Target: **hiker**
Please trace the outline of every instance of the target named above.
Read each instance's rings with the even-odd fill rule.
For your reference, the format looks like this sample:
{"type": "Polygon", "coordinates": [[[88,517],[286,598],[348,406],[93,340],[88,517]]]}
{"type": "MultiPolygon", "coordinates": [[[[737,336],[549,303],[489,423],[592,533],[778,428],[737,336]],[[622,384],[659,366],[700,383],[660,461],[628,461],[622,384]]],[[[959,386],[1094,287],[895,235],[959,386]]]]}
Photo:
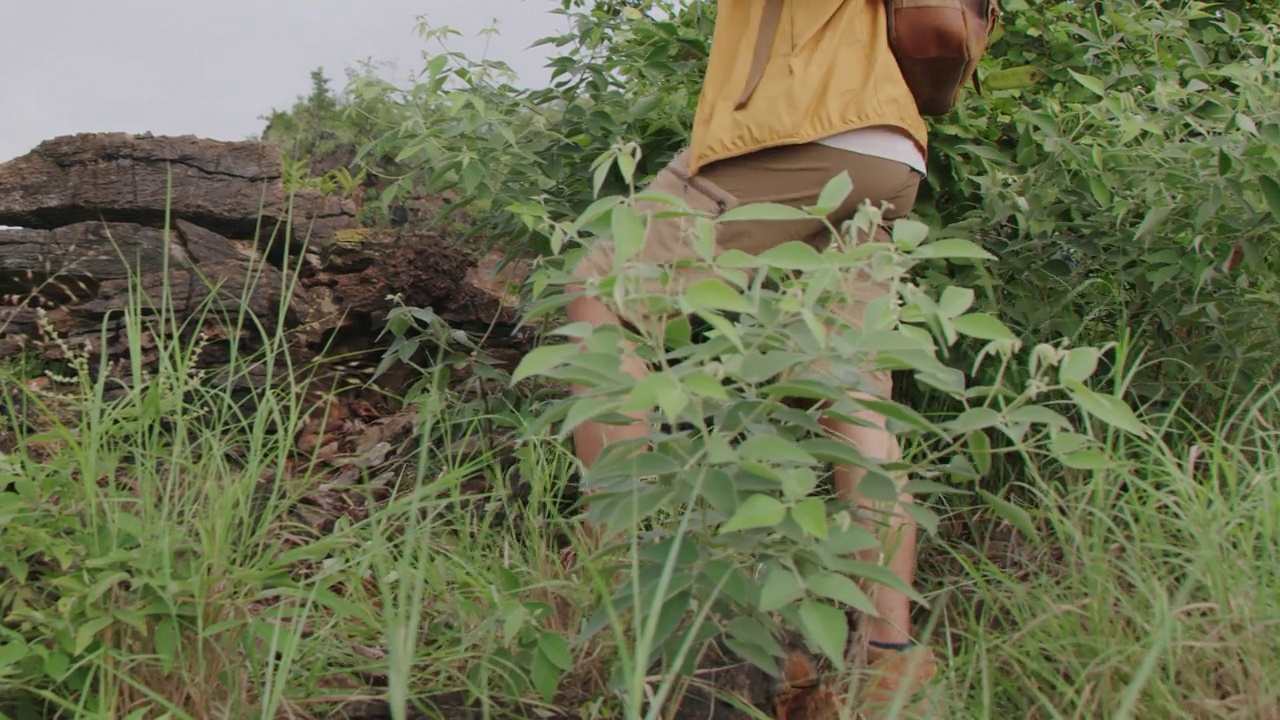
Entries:
{"type": "MultiPolygon", "coordinates": [[[[889,12],[882,0],[737,0],[719,3],[709,61],[696,112],[690,145],[657,174],[649,189],[678,196],[693,209],[713,216],[746,203],[771,202],[799,207],[816,204],[824,184],[844,171],[852,181],[853,191],[828,220],[838,228],[864,203],[883,208],[884,225],[876,230],[876,240],[888,242],[891,222],[911,211],[926,168],[927,129],[917,100],[887,38],[889,12]]],[[[911,691],[930,681],[936,669],[932,651],[911,642],[909,598],[899,592],[881,587],[873,595],[880,617],[865,617],[861,624],[870,680],[863,683],[867,696],[884,695],[901,686],[911,691]]],[[[756,253],[789,241],[806,241],[821,250],[830,242],[830,231],[818,219],[798,221],[736,221],[716,226],[716,247],[756,253]]],[[[882,416],[867,412],[872,428],[824,417],[823,426],[867,456],[893,462],[902,455],[882,416]]],[[[653,218],[639,260],[660,263],[697,258],[686,233],[688,218],[653,218]]],[[[646,437],[650,429],[639,419],[629,426],[583,423],[574,430],[575,454],[589,468],[607,444],[646,437]]],[[[900,505],[894,508],[885,547],[897,549],[889,560],[890,570],[910,586],[915,570],[916,526],[900,505]]],[[[582,282],[614,272],[612,241],[602,240],[593,245],[573,273],[582,282]]],[[[620,322],[602,301],[579,293],[566,310],[570,321],[600,325],[620,322]]],[[[855,492],[863,470],[837,466],[834,477],[837,493],[858,505],[870,507],[855,492]]],[[[841,304],[850,323],[859,326],[864,303],[887,289],[867,285],[841,304]]],[[[890,395],[891,379],[887,371],[868,378],[882,398],[890,395]]],[[[622,367],[639,378],[646,372],[642,360],[628,355],[622,367]]],[[[661,208],[656,204],[637,203],[640,212],[661,208]]]]}

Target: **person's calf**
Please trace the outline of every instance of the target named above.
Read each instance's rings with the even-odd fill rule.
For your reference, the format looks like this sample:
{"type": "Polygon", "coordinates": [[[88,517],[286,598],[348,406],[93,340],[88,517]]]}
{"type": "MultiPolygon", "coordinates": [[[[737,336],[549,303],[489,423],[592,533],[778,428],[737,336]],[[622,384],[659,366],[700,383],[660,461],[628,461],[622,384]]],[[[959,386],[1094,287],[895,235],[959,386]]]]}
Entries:
{"type": "MultiPolygon", "coordinates": [[[[644,413],[636,413],[630,416],[636,422],[622,425],[615,425],[586,421],[578,425],[572,432],[574,452],[582,467],[581,477],[595,464],[605,447],[615,443],[646,438],[650,432],[644,413]]],[[[566,306],[566,316],[571,323],[584,322],[596,327],[621,323],[618,317],[602,300],[583,294],[581,287],[571,286],[566,291],[577,296],[566,306]]],[[[638,380],[644,377],[647,370],[644,363],[634,352],[633,348],[625,346],[620,367],[638,380]]],[[[603,529],[584,522],[586,540],[597,548],[605,539],[602,535],[603,529]]],[[[577,396],[586,392],[585,388],[575,387],[571,389],[577,396]]],[[[583,487],[583,496],[589,492],[583,487]]]]}
{"type": "MultiPolygon", "coordinates": [[[[895,576],[910,588],[914,581],[917,527],[913,519],[905,512],[904,507],[911,502],[911,496],[901,492],[897,503],[876,503],[860,493],[859,486],[866,476],[865,469],[852,466],[838,466],[835,471],[835,485],[838,495],[852,503],[859,512],[871,518],[862,523],[864,527],[880,536],[881,540],[877,547],[860,554],[858,559],[878,563],[884,561],[895,576]]],[[[878,616],[863,616],[860,625],[860,635],[867,641],[879,645],[882,649],[908,647],[910,643],[910,600],[906,594],[886,586],[877,586],[870,591],[878,616]]],[[[822,423],[831,433],[866,457],[886,462],[896,462],[901,456],[901,452],[883,417],[867,412],[860,417],[867,425],[824,418],[822,423]]]]}

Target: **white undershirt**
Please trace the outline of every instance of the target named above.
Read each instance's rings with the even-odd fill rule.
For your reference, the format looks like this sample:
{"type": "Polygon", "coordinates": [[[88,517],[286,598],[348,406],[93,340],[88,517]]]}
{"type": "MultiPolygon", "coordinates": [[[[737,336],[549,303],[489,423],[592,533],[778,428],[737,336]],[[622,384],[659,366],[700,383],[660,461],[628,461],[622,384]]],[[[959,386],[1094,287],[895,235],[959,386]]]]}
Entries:
{"type": "Polygon", "coordinates": [[[883,126],[875,126],[848,131],[815,141],[819,144],[834,148],[895,161],[908,165],[923,175],[927,174],[925,158],[916,142],[905,134],[883,126]]]}

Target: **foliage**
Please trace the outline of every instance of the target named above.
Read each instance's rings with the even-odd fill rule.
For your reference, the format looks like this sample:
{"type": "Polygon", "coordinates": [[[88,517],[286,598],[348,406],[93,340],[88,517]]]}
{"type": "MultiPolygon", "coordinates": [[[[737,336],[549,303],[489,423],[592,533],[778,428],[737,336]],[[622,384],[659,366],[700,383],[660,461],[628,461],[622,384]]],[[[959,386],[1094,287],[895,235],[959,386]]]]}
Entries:
{"type": "MultiPolygon", "coordinates": [[[[643,140],[647,151],[641,161],[641,176],[654,172],[679,148],[690,124],[713,19],[700,3],[687,6],[666,0],[647,0],[615,13],[602,5],[586,10],[565,7],[557,11],[573,23],[574,31],[539,42],[561,49],[552,64],[551,87],[531,90],[518,87],[508,65],[483,57],[475,60],[449,48],[447,40],[458,32],[421,23],[418,28],[425,39],[440,46],[416,81],[407,89],[367,75],[352,82],[352,95],[374,102],[391,97],[406,114],[376,128],[361,149],[360,160],[375,166],[389,161],[407,171],[385,175],[384,203],[424,194],[447,194],[454,200],[441,219],[463,208],[472,215],[470,227],[456,228],[519,248],[528,245],[546,252],[545,222],[578,213],[593,199],[592,171],[600,155],[632,138],[643,140]],[[640,11],[672,16],[672,20],[652,20],[640,11]]],[[[626,189],[615,174],[603,189],[612,193],[626,189]]]]}
{"type": "MultiPolygon", "coordinates": [[[[0,366],[0,628],[0,718],[174,718],[271,717],[322,704],[335,711],[334,689],[370,672],[389,679],[396,718],[424,700],[423,688],[443,688],[488,707],[540,691],[548,703],[571,659],[555,607],[582,603],[562,599],[573,587],[549,580],[544,555],[553,543],[541,525],[503,526],[476,507],[504,508],[497,494],[475,497],[459,488],[492,462],[496,447],[462,453],[452,445],[525,420],[463,402],[454,390],[429,383],[411,399],[412,461],[379,468],[383,481],[335,482],[318,457],[295,442],[311,423],[327,424],[330,391],[311,369],[294,365],[280,324],[242,313],[227,317],[211,298],[194,318],[175,318],[170,289],[148,293],[134,282],[123,321],[127,362],[118,368],[60,340],[52,326],[46,327],[67,367],[0,366]],[[194,332],[217,316],[231,341],[228,361],[214,372],[197,369],[208,340],[194,332]],[[308,507],[343,507],[319,527],[310,527],[308,507]],[[235,338],[257,336],[267,347],[251,352],[235,338]]],[[[435,316],[416,310],[393,315],[393,329],[410,335],[419,320],[424,331],[459,338],[435,316]]],[[[530,517],[556,514],[555,491],[540,484],[532,493],[530,517]]],[[[437,379],[456,369],[458,355],[442,346],[427,376],[437,379]]],[[[561,477],[560,464],[547,452],[528,458],[529,469],[561,477]]],[[[288,313],[289,286],[277,311],[288,313]]]]}
{"type": "Polygon", "coordinates": [[[949,635],[950,662],[967,668],[947,681],[947,693],[968,710],[952,713],[957,717],[1006,717],[1191,718],[1197,720],[1268,717],[1280,699],[1280,672],[1267,666],[1276,653],[1272,627],[1280,618],[1280,573],[1271,558],[1280,523],[1276,478],[1280,477],[1275,388],[1260,388],[1241,404],[1225,407],[1206,423],[1192,419],[1183,407],[1145,420],[1158,431],[1148,438],[1123,437],[1106,440],[1109,452],[1129,459],[1108,469],[1078,474],[1066,485],[1032,469],[1024,483],[1033,495],[1041,544],[1028,545],[974,508],[952,507],[970,542],[936,543],[925,549],[922,573],[933,578],[934,600],[949,635]],[[1168,444],[1168,435],[1201,437],[1197,444],[1168,444]],[[1252,578],[1247,586],[1236,586],[1231,576],[1252,578]]]}
{"type": "MultiPolygon", "coordinates": [[[[370,172],[379,175],[397,171],[395,165],[386,161],[361,167],[356,156],[358,146],[374,129],[403,116],[403,110],[388,97],[368,95],[356,98],[346,91],[335,93],[330,86],[331,81],[319,67],[311,72],[311,93],[298,98],[291,110],[273,110],[269,116],[261,118],[267,122],[261,140],[280,146],[284,159],[284,184],[287,190],[313,188],[325,194],[339,193],[346,198],[371,185],[370,172]]],[[[368,203],[362,209],[362,219],[371,224],[387,220],[390,211],[386,204],[368,203]]],[[[348,83],[376,74],[374,65],[366,64],[359,71],[347,70],[348,83]]]]}
{"type": "MultiPolygon", "coordinates": [[[[628,199],[608,195],[568,226],[556,241],[579,242],[605,233],[616,242],[620,272],[590,285],[586,292],[632,320],[635,330],[575,323],[551,331],[571,342],[544,346],[525,357],[512,379],[541,375],[582,389],[544,411],[530,431],[558,424],[561,438],[585,421],[622,422],[637,412],[655,431],[642,440],[610,445],[582,479],[590,495],[589,516],[626,544],[642,545],[625,564],[632,574],[586,632],[613,624],[618,643],[634,642],[633,652],[621,655],[628,699],[637,704],[652,651],[677,677],[690,673],[700,643],[726,631],[730,648],[768,672],[776,672],[783,651],[773,631],[777,617],[842,667],[848,637],[844,607],[875,613],[867,593],[874,584],[888,584],[921,599],[879,563],[851,558],[873,548],[882,559],[893,551],[858,524],[847,503],[825,498],[822,468],[835,463],[865,470],[859,492],[887,507],[896,503],[895,477],[910,477],[906,490],[917,493],[945,489],[929,477],[970,485],[989,472],[993,461],[990,434],[1002,434],[1025,455],[1043,455],[1071,468],[1102,468],[1113,462],[1063,415],[1063,400],[1113,428],[1142,435],[1148,431],[1122,400],[1085,385],[1098,366],[1099,349],[1041,344],[1024,353],[1017,338],[995,317],[972,309],[975,292],[969,287],[924,288],[911,281],[908,271],[923,262],[975,263],[992,257],[968,240],[946,236],[928,243],[928,226],[910,220],[896,223],[892,244],[863,242],[880,218],[868,207],[821,253],[805,243],[788,243],[756,256],[731,251],[713,259],[713,225],[745,218],[772,220],[825,217],[853,188],[846,174],[830,182],[814,209],[748,204],[714,220],[699,218],[692,241],[701,258],[687,268],[710,276],[669,293],[643,284],[671,280],[665,268],[635,261],[649,221],[628,199]],[[939,421],[888,398],[855,399],[850,392],[870,393],[858,368],[898,369],[964,405],[963,411],[939,421]],[[824,415],[851,422],[863,410],[874,410],[891,419],[891,431],[912,450],[906,463],[885,463],[833,438],[818,420],[824,415]],[[974,385],[938,359],[963,336],[984,343],[978,362],[1003,378],[1014,364],[1024,364],[1026,383],[974,385]],[[860,277],[873,277],[891,289],[866,307],[864,331],[854,330],[837,312],[848,290],[860,277]],[[619,368],[619,348],[630,347],[652,370],[638,381],[619,368]],[[710,328],[702,342],[691,340],[694,317],[710,328]],[[635,626],[624,629],[616,615],[633,609],[635,626]],[[651,322],[625,312],[638,307],[651,322]]],[[[1026,512],[987,493],[1004,519],[1031,533],[1026,512]]],[[[573,296],[553,292],[532,307],[531,319],[542,317],[573,296]]],[[[553,288],[573,280],[551,269],[533,281],[536,287],[553,288]]],[[[936,528],[936,518],[922,507],[908,507],[925,527],[936,528]]],[[[634,164],[618,158],[624,177],[634,164]]],[[[694,214],[678,205],[662,212],[694,214]]]]}
{"type": "MultiPolygon", "coordinates": [[[[1018,335],[1032,344],[1063,336],[1100,344],[1127,327],[1151,358],[1129,389],[1139,402],[1167,402],[1192,386],[1208,408],[1273,376],[1274,324],[1267,320],[1277,307],[1276,261],[1264,248],[1280,227],[1280,118],[1275,97],[1274,7],[1266,3],[1161,2],[1134,0],[1039,4],[1010,0],[996,41],[981,71],[989,91],[969,95],[954,114],[931,120],[930,177],[915,208],[920,218],[955,235],[962,232],[1002,258],[999,264],[951,278],[923,268],[922,281],[940,287],[954,280],[981,289],[977,303],[1007,320],[1018,335]]],[[[474,231],[499,242],[549,251],[550,219],[580,214],[595,198],[592,176],[601,155],[634,144],[641,148],[636,177],[641,184],[687,140],[708,50],[715,5],[667,0],[604,1],[564,0],[559,10],[573,30],[540,43],[555,48],[550,88],[517,89],[507,67],[446,50],[432,57],[421,80],[404,90],[366,75],[353,82],[357,97],[388,100],[407,113],[379,126],[360,156],[369,163],[393,160],[407,168],[387,187],[385,198],[456,191],[452,210],[472,210],[474,231]]],[[[604,180],[603,193],[625,192],[623,178],[612,172],[604,180]]],[[[975,345],[957,347],[955,367],[969,365],[975,345]]],[[[422,26],[425,38],[440,41],[454,32],[422,26]]],[[[915,403],[943,402],[922,389],[915,403]]]]}
{"type": "MultiPolygon", "coordinates": [[[[54,395],[6,367],[0,468],[0,714],[187,718],[298,715],[333,704],[336,689],[378,678],[394,717],[407,717],[416,699],[452,692],[491,714],[515,700],[584,717],[655,717],[689,676],[650,669],[688,670],[700,643],[719,635],[744,657],[772,671],[778,651],[775,616],[838,662],[844,607],[867,608],[866,591],[892,577],[847,553],[880,545],[825,488],[828,465],[844,461],[869,470],[864,491],[888,499],[888,477],[904,473],[930,502],[912,510],[936,534],[920,591],[951,659],[942,671],[954,717],[1255,717],[1273,709],[1280,694],[1271,630],[1280,619],[1274,562],[1277,403],[1273,394],[1243,403],[1247,386],[1274,377],[1275,257],[1269,250],[1280,206],[1274,3],[1113,0],[1043,3],[1004,0],[1007,21],[983,71],[988,91],[932,123],[931,176],[914,221],[901,224],[890,246],[783,247],[761,258],[722,256],[711,279],[674,296],[649,294],[627,275],[588,289],[606,300],[679,311],[711,327],[700,343],[688,318],[623,328],[558,327],[568,342],[532,353],[516,373],[520,388],[490,391],[510,379],[426,308],[401,308],[389,318],[393,359],[433,348],[410,398],[415,456],[364,498],[366,515],[340,517],[322,534],[302,526],[297,514],[311,493],[335,491],[290,443],[312,415],[316,386],[272,344],[263,355],[238,354],[216,379],[195,373],[196,339],[146,326],[140,305],[130,318],[130,347],[159,354],[160,370],[109,389],[103,369],[74,364],[54,395]],[[561,435],[586,418],[616,422],[628,410],[647,410],[658,428],[643,455],[615,447],[585,478],[593,513],[626,541],[568,570],[560,560],[562,532],[578,521],[562,503],[572,476],[561,435]],[[868,406],[887,414],[910,452],[901,464],[880,463],[828,439],[817,423],[819,401],[842,417],[868,406]],[[832,295],[857,267],[892,281],[893,293],[873,307],[873,331],[830,333],[832,295]],[[844,392],[859,381],[843,371],[863,359],[897,370],[908,395],[857,402],[844,392]],[[527,496],[515,506],[510,475],[493,469],[500,433],[524,436],[514,455],[527,496]],[[656,372],[636,383],[616,369],[622,339],[636,341],[656,372]],[[584,397],[527,396],[525,382],[536,376],[587,386],[584,397]],[[1008,457],[1018,460],[1017,504],[996,470],[1008,457]],[[284,366],[245,403],[241,380],[284,366]],[[461,389],[451,381],[464,363],[479,369],[461,389]],[[829,376],[800,370],[824,358],[838,370],[829,376]],[[955,490],[975,490],[979,503],[961,504],[955,490]]],[[[558,11],[574,29],[553,39],[552,87],[519,89],[505,66],[448,50],[448,29],[418,28],[444,50],[404,89],[365,69],[334,94],[322,72],[291,111],[274,113],[265,136],[287,149],[290,181],[336,192],[369,183],[381,193],[366,209],[437,193],[472,215],[473,231],[557,257],[531,282],[530,318],[552,322],[577,241],[606,234],[633,250],[645,223],[630,207],[636,190],[686,139],[705,62],[715,6],[662,0],[565,0],[558,11]]],[[[768,216],[803,212],[775,207],[738,210],[768,216]]]]}
{"type": "Polygon", "coordinates": [[[1036,85],[969,98],[956,113],[933,124],[932,215],[950,227],[966,229],[1002,260],[993,266],[986,301],[1027,337],[1068,336],[1090,343],[1112,338],[1124,327],[1152,349],[1153,363],[1142,370],[1133,387],[1136,398],[1167,402],[1192,386],[1211,407],[1225,394],[1239,396],[1273,375],[1274,328],[1277,264],[1269,248],[1280,227],[1280,104],[1271,90],[1280,74],[1274,25],[1265,24],[1271,3],[1251,3],[1234,11],[1211,3],[1111,1],[1036,5],[1016,0],[1008,3],[1004,32],[991,53],[991,72],[1035,71],[1036,85]]]}

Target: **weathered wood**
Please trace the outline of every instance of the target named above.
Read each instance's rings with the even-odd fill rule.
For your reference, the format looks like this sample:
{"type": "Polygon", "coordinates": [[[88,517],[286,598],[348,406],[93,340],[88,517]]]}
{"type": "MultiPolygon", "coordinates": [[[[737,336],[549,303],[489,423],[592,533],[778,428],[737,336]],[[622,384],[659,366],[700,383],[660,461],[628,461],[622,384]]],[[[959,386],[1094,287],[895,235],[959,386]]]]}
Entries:
{"type": "Polygon", "coordinates": [[[217,339],[201,361],[210,367],[226,360],[234,332],[241,351],[254,349],[255,324],[271,333],[282,320],[297,361],[312,360],[322,353],[356,353],[371,367],[387,340],[377,341],[389,312],[398,302],[431,309],[457,329],[486,334],[490,347],[518,354],[531,344],[530,334],[514,335],[518,317],[506,287],[480,266],[481,259],[437,233],[403,229],[375,230],[356,228],[357,202],[307,189],[285,197],[280,151],[268,144],[143,135],[103,134],[57,137],[0,167],[0,224],[18,224],[22,229],[0,230],[0,358],[37,343],[48,356],[60,355],[58,343],[39,343],[49,329],[73,346],[116,357],[128,352],[123,312],[140,299],[142,318],[161,305],[178,323],[217,339]],[[287,251],[274,224],[290,216],[293,230],[287,251]],[[234,322],[243,313],[251,314],[257,322],[234,322]]]}
{"type": "Polygon", "coordinates": [[[68,135],[43,142],[30,153],[0,166],[0,224],[44,229],[82,221],[106,220],[160,225],[163,221],[167,198],[172,214],[226,234],[253,237],[261,217],[272,223],[282,219],[286,201],[281,183],[283,165],[279,151],[263,143],[210,141],[191,136],[160,137],[117,133],[68,135]]]}
{"type": "Polygon", "coordinates": [[[124,312],[135,305],[140,316],[152,316],[162,307],[180,321],[199,314],[215,322],[218,309],[231,316],[242,306],[272,327],[282,295],[282,272],[262,259],[248,241],[235,241],[179,220],[170,231],[129,223],[82,222],[49,230],[16,229],[0,230],[0,351],[0,357],[11,353],[41,337],[46,327],[78,347],[99,345],[105,330],[109,352],[123,338],[124,312]]]}
{"type": "Polygon", "coordinates": [[[314,221],[324,232],[354,224],[354,205],[310,191],[287,194],[283,184],[283,161],[279,149],[267,143],[214,141],[193,136],[164,137],[112,133],[63,136],[42,143],[30,153],[0,165],[0,224],[45,229],[86,221],[127,222],[161,227],[167,213],[230,237],[265,239],[277,234],[292,210],[295,240],[303,237],[314,221]]]}

